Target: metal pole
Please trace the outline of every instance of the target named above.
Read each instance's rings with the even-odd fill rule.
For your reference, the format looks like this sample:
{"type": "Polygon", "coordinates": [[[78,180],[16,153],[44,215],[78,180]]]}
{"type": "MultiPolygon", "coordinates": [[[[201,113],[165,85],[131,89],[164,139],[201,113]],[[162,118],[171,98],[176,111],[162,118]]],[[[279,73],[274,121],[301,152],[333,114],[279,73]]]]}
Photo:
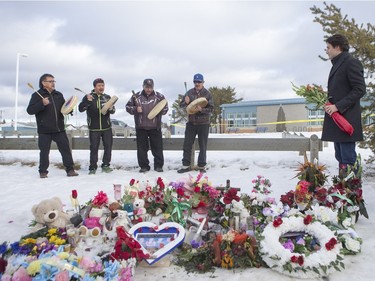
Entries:
{"type": "Polygon", "coordinates": [[[16,70],[16,88],[15,105],[15,114],[14,127],[14,131],[17,131],[18,123],[18,92],[19,70],[19,66],[20,56],[25,57],[29,56],[27,54],[17,53],[16,70]]]}

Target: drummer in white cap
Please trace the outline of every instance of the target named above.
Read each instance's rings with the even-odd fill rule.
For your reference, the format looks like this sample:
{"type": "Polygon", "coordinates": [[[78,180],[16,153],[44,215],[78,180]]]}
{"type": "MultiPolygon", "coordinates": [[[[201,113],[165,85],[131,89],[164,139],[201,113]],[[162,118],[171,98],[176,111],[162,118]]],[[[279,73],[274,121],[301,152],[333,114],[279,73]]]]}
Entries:
{"type": "Polygon", "coordinates": [[[190,171],[195,163],[191,163],[191,159],[192,147],[194,143],[196,135],[198,135],[199,150],[198,163],[198,168],[200,172],[205,172],[207,162],[206,157],[207,146],[210,122],[210,117],[213,110],[213,102],[212,95],[204,86],[204,78],[202,74],[198,73],[193,76],[194,87],[185,94],[184,98],[180,103],[180,108],[186,108],[192,103],[200,98],[203,98],[203,104],[197,103],[191,111],[187,110],[188,116],[188,121],[186,125],[184,142],[183,147],[183,156],[182,163],[183,167],[178,170],[177,173],[182,173],[190,171]]]}

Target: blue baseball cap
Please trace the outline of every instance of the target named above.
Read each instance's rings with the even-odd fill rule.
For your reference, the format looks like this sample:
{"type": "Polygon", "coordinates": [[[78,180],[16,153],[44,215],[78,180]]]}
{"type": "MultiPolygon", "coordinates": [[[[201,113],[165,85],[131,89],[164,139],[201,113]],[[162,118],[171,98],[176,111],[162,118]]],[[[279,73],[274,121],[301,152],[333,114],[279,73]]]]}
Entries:
{"type": "Polygon", "coordinates": [[[194,81],[203,82],[204,80],[204,78],[202,74],[198,73],[194,75],[193,80],[194,81]]]}

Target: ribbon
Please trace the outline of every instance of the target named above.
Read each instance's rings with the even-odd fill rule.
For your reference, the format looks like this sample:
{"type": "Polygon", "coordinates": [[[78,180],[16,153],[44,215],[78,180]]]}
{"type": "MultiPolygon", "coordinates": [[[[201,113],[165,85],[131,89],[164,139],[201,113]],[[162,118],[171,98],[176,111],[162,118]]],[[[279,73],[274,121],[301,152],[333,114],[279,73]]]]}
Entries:
{"type": "Polygon", "coordinates": [[[191,206],[189,203],[185,202],[178,202],[178,201],[175,197],[172,202],[173,209],[171,213],[171,218],[173,222],[176,222],[184,226],[185,226],[186,222],[183,218],[182,212],[191,208],[191,206]],[[177,213],[177,219],[175,218],[176,216],[177,213]]]}
{"type": "Polygon", "coordinates": [[[346,201],[352,205],[354,205],[353,201],[345,196],[338,193],[334,193],[330,195],[333,196],[334,196],[346,201]]]}

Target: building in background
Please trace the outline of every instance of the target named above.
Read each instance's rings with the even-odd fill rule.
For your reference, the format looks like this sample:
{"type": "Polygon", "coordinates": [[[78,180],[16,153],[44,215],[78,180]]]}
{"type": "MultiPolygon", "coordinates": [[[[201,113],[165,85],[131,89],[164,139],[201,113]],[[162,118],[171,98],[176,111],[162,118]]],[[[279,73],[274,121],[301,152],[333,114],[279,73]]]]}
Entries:
{"type": "Polygon", "coordinates": [[[222,111],[222,132],[277,132],[277,122],[287,121],[285,127],[287,131],[301,132],[306,131],[317,131],[321,130],[324,116],[324,110],[310,110],[307,106],[304,98],[293,98],[291,99],[259,100],[257,101],[245,101],[233,104],[225,104],[221,105],[222,111]],[[278,119],[281,106],[285,120],[278,119]]]}

